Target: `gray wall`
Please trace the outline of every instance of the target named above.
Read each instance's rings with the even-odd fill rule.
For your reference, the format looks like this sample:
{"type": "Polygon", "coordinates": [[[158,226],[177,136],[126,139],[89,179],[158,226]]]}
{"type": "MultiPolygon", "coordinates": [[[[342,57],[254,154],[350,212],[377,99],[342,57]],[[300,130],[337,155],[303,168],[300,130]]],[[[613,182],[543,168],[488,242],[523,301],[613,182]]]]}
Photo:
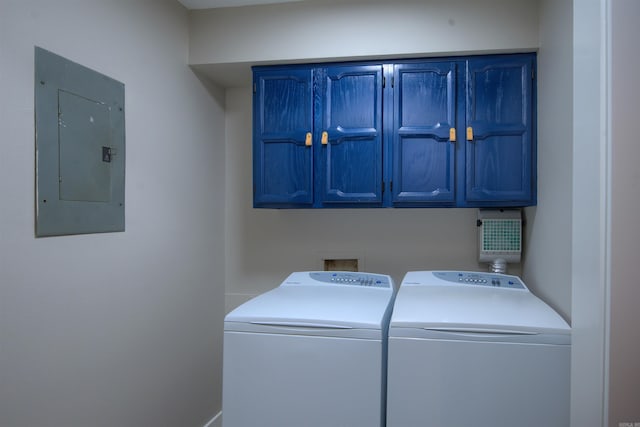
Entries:
{"type": "Polygon", "coordinates": [[[609,421],[611,427],[616,427],[621,422],[640,422],[640,309],[640,278],[638,274],[638,261],[640,257],[640,226],[637,221],[640,208],[640,170],[637,163],[640,158],[640,147],[637,136],[638,102],[640,91],[637,74],[640,63],[637,44],[640,39],[640,31],[636,21],[640,14],[640,2],[633,0],[615,0],[610,3],[612,7],[611,94],[610,108],[611,132],[611,190],[610,197],[611,251],[610,258],[611,286],[609,369],[609,421]]]}
{"type": "Polygon", "coordinates": [[[534,49],[538,47],[538,0],[401,0],[390,2],[386,0],[312,0],[308,1],[262,6],[205,10],[192,12],[190,38],[190,63],[214,65],[282,61],[306,61],[314,59],[378,57],[386,55],[393,57],[428,53],[444,54],[453,52],[534,49]]]}
{"type": "Polygon", "coordinates": [[[572,49],[572,14],[571,1],[545,0],[540,3],[540,47],[538,57],[538,205],[525,210],[526,220],[526,250],[523,265],[523,276],[528,284],[536,293],[567,319],[571,319],[571,214],[573,130],[571,124],[573,118],[572,89],[573,70],[572,49]]]}
{"type": "Polygon", "coordinates": [[[188,12],[174,0],[1,0],[0,5],[0,84],[2,93],[0,175],[0,421],[1,427],[64,426],[202,426],[220,410],[222,326],[224,295],[224,119],[223,92],[208,91],[188,67],[188,12]],[[122,81],[126,91],[126,232],[44,238],[34,238],[34,44],[122,81]]]}
{"type": "Polygon", "coordinates": [[[571,427],[579,427],[587,425],[606,426],[606,326],[608,272],[606,264],[607,252],[607,170],[606,155],[608,142],[607,133],[607,20],[606,7],[610,0],[586,0],[573,2],[573,124],[572,245],[571,268],[572,292],[571,427]]]}

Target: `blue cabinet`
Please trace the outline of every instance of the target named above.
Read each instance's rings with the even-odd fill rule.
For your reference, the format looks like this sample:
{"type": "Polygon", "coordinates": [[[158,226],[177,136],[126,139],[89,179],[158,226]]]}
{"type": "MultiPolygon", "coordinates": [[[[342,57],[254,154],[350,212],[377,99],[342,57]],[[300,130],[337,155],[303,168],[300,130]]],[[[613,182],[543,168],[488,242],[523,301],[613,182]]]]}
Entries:
{"type": "Polygon", "coordinates": [[[404,61],[395,63],[334,64],[311,66],[255,67],[254,75],[254,206],[279,208],[376,207],[507,207],[535,205],[536,200],[535,87],[535,54],[517,54],[404,61]]]}
{"type": "Polygon", "coordinates": [[[455,205],[456,199],[456,142],[461,114],[460,69],[464,70],[464,63],[454,61],[395,64],[393,68],[394,93],[393,104],[393,123],[391,132],[393,162],[392,201],[394,205],[412,204],[455,205]]]}
{"type": "Polygon", "coordinates": [[[336,65],[327,67],[309,67],[295,66],[280,68],[255,68],[254,73],[254,141],[253,145],[254,179],[254,207],[315,207],[382,206],[382,65],[336,65]]]}
{"type": "Polygon", "coordinates": [[[467,204],[491,202],[500,205],[535,204],[536,190],[536,153],[534,139],[535,131],[533,109],[534,83],[533,79],[534,59],[533,55],[511,55],[509,56],[484,58],[480,57],[468,60],[466,103],[466,126],[470,134],[466,135],[465,164],[465,197],[467,204]]]}
{"type": "Polygon", "coordinates": [[[254,85],[259,96],[254,97],[253,144],[254,202],[256,206],[273,206],[277,207],[291,205],[310,205],[313,201],[313,151],[309,143],[313,129],[313,101],[312,70],[266,70],[256,75],[254,85]]]}
{"type": "Polygon", "coordinates": [[[383,77],[381,64],[368,66],[337,66],[329,67],[317,71],[317,75],[322,77],[322,84],[318,85],[322,95],[318,97],[319,111],[317,121],[320,144],[314,145],[319,149],[317,179],[319,204],[324,206],[341,205],[381,205],[382,201],[382,83],[383,77]]]}

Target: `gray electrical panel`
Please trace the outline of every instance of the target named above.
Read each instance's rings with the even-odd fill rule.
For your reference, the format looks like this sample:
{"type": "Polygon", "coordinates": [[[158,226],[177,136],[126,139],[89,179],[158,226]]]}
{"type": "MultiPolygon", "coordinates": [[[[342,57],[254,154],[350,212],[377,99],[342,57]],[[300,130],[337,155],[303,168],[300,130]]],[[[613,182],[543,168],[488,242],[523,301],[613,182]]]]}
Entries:
{"type": "Polygon", "coordinates": [[[35,115],[36,139],[36,236],[47,236],[124,231],[125,137],[124,85],[116,80],[40,48],[35,47],[35,115]]]}

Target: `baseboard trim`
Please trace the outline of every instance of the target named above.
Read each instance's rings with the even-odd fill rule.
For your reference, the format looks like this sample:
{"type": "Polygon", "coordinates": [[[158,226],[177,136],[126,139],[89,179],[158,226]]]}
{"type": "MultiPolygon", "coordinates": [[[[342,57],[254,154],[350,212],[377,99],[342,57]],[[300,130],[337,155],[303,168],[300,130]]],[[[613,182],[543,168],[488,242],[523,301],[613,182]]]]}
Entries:
{"type": "Polygon", "coordinates": [[[203,427],[222,427],[222,411],[219,412],[219,413],[214,416],[211,420],[206,423],[203,427]]]}

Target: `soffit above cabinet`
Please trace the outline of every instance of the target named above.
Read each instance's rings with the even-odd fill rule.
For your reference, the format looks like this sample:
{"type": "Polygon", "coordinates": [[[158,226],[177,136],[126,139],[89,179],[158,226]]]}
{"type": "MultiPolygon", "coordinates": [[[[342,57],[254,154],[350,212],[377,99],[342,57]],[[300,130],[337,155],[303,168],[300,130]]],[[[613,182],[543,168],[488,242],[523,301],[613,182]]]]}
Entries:
{"type": "Polygon", "coordinates": [[[405,0],[314,0],[295,1],[270,0],[179,0],[188,6],[191,1],[194,8],[189,13],[189,65],[202,72],[210,80],[224,87],[250,85],[249,67],[244,66],[276,64],[334,62],[461,55],[530,52],[539,49],[538,10],[537,1],[487,0],[475,1],[463,0],[440,2],[405,0]],[[242,2],[278,2],[266,4],[255,4],[237,7],[220,6],[196,10],[197,3],[207,1],[238,5],[242,2]],[[235,72],[226,72],[239,66],[244,79],[237,78],[235,72]]]}

